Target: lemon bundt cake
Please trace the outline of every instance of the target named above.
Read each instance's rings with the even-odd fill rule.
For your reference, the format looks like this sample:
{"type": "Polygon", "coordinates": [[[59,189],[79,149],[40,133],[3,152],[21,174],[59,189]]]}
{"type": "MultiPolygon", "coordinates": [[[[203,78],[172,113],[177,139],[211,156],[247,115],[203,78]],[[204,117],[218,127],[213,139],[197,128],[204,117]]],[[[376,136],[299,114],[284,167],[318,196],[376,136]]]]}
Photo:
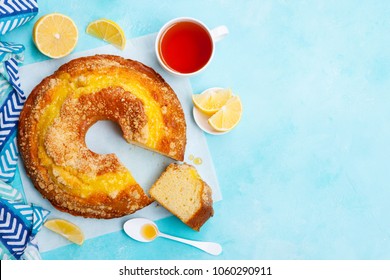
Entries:
{"type": "Polygon", "coordinates": [[[183,160],[186,141],[186,127],[183,110],[175,93],[159,74],[139,62],[109,55],[97,55],[75,59],[62,66],[52,75],[44,79],[29,95],[20,117],[18,142],[26,170],[36,189],[59,210],[86,217],[101,218],[113,218],[132,213],[150,204],[152,200],[147,196],[128,170],[123,166],[114,154],[96,154],[88,149],[85,142],[85,135],[90,126],[100,120],[110,120],[118,123],[122,130],[124,138],[129,142],[160,153],[176,160],[183,160]]]}
{"type": "Polygon", "coordinates": [[[199,232],[201,226],[214,214],[212,203],[213,205],[211,188],[202,180],[195,167],[187,164],[181,164],[171,163],[151,188],[149,192],[151,197],[190,227],[199,232]]]}

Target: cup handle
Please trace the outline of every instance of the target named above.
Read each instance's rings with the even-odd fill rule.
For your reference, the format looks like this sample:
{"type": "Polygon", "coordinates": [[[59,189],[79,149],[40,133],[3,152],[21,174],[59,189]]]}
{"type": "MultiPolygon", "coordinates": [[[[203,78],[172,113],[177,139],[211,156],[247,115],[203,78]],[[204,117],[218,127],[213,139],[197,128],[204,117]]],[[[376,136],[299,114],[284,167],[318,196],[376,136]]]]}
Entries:
{"type": "Polygon", "coordinates": [[[227,35],[228,35],[229,31],[227,27],[223,25],[222,25],[210,30],[210,32],[211,36],[214,42],[217,42],[221,40],[227,35]]]}

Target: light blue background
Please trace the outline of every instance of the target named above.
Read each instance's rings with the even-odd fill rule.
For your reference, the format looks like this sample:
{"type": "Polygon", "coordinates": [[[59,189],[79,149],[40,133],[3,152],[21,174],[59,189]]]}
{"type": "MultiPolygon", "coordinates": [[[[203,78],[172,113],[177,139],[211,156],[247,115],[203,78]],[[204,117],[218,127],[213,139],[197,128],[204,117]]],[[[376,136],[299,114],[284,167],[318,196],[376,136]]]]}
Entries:
{"type": "MultiPolygon", "coordinates": [[[[80,1],[76,0],[50,1],[39,0],[40,16],[50,12],[60,12],[73,17],[81,33],[75,52],[104,45],[104,43],[85,34],[84,30],[89,22],[102,17],[113,19],[122,26],[128,38],[154,33],[167,21],[175,17],[190,16],[202,20],[211,28],[223,24],[231,30],[229,36],[217,45],[214,59],[205,72],[190,80],[195,93],[214,86],[229,87],[242,98],[244,112],[241,122],[234,130],[224,136],[206,136],[220,183],[223,200],[215,204],[215,215],[197,234],[173,217],[158,222],[161,230],[188,238],[219,241],[225,250],[221,256],[214,257],[187,246],[162,239],[145,245],[128,239],[122,231],[86,241],[83,246],[71,245],[43,254],[44,259],[390,259],[390,253],[390,127],[390,2],[381,0],[361,1],[344,0],[292,1],[273,0],[245,1],[222,0],[216,1],[80,1]]],[[[47,59],[35,49],[31,40],[31,32],[36,19],[0,39],[22,43],[27,47],[25,64],[47,59]]]]}

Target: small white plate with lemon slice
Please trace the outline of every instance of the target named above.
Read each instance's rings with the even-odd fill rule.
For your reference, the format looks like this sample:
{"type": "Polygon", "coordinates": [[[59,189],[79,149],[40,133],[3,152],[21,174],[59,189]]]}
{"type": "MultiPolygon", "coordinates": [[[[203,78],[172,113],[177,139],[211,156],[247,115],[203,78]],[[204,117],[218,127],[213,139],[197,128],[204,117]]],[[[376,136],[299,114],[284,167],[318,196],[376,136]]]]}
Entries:
{"type": "Polygon", "coordinates": [[[231,90],[218,87],[214,87],[206,90],[199,94],[194,94],[192,99],[194,103],[193,114],[196,123],[204,132],[214,135],[219,135],[224,134],[232,130],[240,121],[242,113],[242,105],[239,97],[233,95],[231,90]]]}
{"type": "Polygon", "coordinates": [[[199,128],[200,128],[205,132],[209,134],[215,135],[219,135],[227,133],[227,131],[223,132],[218,131],[211,127],[211,126],[208,122],[208,120],[210,116],[206,115],[199,110],[195,105],[193,108],[193,113],[194,119],[199,128]]]}

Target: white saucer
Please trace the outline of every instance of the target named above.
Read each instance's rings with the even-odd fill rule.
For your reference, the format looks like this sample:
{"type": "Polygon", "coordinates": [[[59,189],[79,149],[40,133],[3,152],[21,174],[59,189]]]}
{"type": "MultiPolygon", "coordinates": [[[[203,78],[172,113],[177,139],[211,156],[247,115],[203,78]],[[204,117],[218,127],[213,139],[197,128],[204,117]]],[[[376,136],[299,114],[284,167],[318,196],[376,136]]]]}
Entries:
{"type": "Polygon", "coordinates": [[[194,119],[196,123],[204,132],[214,135],[219,135],[227,133],[229,131],[224,132],[220,132],[216,130],[212,127],[210,125],[208,122],[208,118],[211,116],[206,115],[199,110],[199,109],[194,106],[193,109],[193,113],[194,119]]]}

